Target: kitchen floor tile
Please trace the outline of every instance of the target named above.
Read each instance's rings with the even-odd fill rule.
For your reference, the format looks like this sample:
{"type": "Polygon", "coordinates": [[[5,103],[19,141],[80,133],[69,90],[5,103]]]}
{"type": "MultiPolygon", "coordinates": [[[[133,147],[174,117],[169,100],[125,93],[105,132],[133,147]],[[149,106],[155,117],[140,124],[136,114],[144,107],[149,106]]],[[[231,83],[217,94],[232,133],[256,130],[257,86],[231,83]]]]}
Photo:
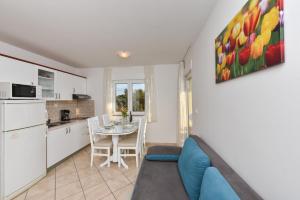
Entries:
{"type": "Polygon", "coordinates": [[[109,189],[105,183],[102,183],[92,187],[85,190],[84,191],[86,199],[87,200],[100,200],[105,197],[111,193],[109,189]]]}
{"type": "Polygon", "coordinates": [[[114,192],[115,197],[116,195],[117,200],[129,200],[131,197],[133,190],[133,185],[131,184],[121,189],[116,191],[117,192],[114,192]]]}
{"type": "MultiPolygon", "coordinates": [[[[100,200],[116,200],[114,196],[111,194],[107,196],[100,200]]],[[[129,200],[129,199],[128,198],[128,200],[129,200]]]]}
{"type": "Polygon", "coordinates": [[[55,200],[55,190],[48,191],[42,192],[40,192],[34,193],[29,190],[26,197],[26,200],[55,200]]]}
{"type": "Polygon", "coordinates": [[[56,189],[56,200],[61,200],[73,195],[77,194],[83,191],[82,190],[79,180],[78,182],[72,183],[61,187],[56,189]]]}
{"type": "Polygon", "coordinates": [[[109,187],[110,188],[112,192],[117,191],[117,190],[122,188],[130,184],[129,180],[123,175],[122,174],[120,175],[119,176],[112,179],[107,180],[106,182],[109,187]]]}
{"type": "Polygon", "coordinates": [[[63,186],[67,185],[71,183],[78,182],[79,178],[78,180],[78,176],[76,172],[74,173],[68,174],[60,176],[56,178],[56,188],[59,188],[63,186]]]}

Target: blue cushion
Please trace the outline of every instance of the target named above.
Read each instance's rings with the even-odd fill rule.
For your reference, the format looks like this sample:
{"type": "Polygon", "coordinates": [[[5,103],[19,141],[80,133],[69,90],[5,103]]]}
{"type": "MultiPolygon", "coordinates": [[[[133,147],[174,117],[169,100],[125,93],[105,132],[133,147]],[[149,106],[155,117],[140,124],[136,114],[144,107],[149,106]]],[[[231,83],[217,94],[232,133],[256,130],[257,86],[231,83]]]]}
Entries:
{"type": "Polygon", "coordinates": [[[184,144],[183,148],[179,157],[178,164],[179,172],[185,188],[190,200],[198,200],[200,195],[201,185],[203,176],[206,169],[206,168],[210,166],[210,160],[208,156],[202,151],[195,140],[191,138],[187,138],[184,144]]]}
{"type": "Polygon", "coordinates": [[[209,167],[205,172],[201,188],[200,196],[199,200],[238,200],[240,199],[230,185],[215,167],[209,167]]]}
{"type": "Polygon", "coordinates": [[[148,154],[144,157],[148,160],[153,161],[178,161],[179,155],[177,154],[148,154]]]}

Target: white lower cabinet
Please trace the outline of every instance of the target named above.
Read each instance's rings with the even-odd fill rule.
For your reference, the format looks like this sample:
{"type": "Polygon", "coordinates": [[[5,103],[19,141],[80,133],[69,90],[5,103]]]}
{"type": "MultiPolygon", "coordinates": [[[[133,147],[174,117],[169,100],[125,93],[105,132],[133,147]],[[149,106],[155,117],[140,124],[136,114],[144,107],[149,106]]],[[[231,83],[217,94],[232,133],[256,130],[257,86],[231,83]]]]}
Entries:
{"type": "Polygon", "coordinates": [[[51,167],[52,166],[70,155],[79,150],[90,143],[88,131],[87,122],[85,121],[79,121],[81,122],[72,123],[68,126],[64,126],[60,128],[58,128],[54,130],[49,129],[47,136],[47,168],[51,167]]]}

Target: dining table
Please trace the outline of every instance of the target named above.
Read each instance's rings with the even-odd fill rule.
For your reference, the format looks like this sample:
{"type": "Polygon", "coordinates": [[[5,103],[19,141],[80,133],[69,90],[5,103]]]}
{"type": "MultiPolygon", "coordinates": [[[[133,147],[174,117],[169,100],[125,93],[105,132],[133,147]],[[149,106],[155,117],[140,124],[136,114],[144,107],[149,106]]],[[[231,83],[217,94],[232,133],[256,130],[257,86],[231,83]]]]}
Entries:
{"type": "MultiPolygon", "coordinates": [[[[110,136],[112,137],[113,151],[112,155],[110,158],[110,160],[105,161],[106,165],[109,161],[116,163],[118,162],[118,145],[120,136],[124,136],[129,135],[134,133],[138,130],[138,126],[134,123],[129,123],[131,124],[121,125],[113,125],[109,127],[101,128],[98,129],[95,134],[97,135],[106,136],[110,136]]],[[[128,169],[128,166],[122,158],[120,160],[122,166],[128,169]]]]}

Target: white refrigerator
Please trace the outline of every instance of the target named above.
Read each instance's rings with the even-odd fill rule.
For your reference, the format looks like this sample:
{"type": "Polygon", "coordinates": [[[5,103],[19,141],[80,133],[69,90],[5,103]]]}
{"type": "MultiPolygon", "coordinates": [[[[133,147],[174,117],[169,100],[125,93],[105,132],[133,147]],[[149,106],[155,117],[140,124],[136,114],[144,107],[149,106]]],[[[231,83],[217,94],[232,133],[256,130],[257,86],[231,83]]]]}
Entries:
{"type": "Polygon", "coordinates": [[[46,175],[46,134],[47,130],[46,121],[47,118],[46,113],[46,106],[44,100],[4,100],[0,102],[0,157],[1,161],[0,170],[0,179],[1,183],[0,192],[0,199],[2,200],[11,199],[27,189],[39,180],[46,175]]]}

